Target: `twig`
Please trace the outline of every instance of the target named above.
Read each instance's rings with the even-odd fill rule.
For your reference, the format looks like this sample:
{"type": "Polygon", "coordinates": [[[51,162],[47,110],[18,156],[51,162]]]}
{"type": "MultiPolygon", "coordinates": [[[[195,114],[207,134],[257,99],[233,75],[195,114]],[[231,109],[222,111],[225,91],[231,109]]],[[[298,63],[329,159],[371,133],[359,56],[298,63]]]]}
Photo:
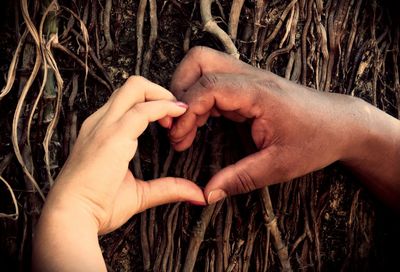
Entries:
{"type": "Polygon", "coordinates": [[[254,245],[254,241],[257,235],[260,228],[257,228],[254,223],[255,221],[255,216],[257,212],[257,210],[253,208],[251,211],[250,217],[247,228],[248,229],[247,236],[247,242],[246,240],[243,256],[243,266],[241,271],[245,272],[249,270],[250,266],[250,260],[253,250],[254,245]]]}
{"type": "Polygon", "coordinates": [[[216,247],[215,270],[218,271],[224,271],[224,253],[223,228],[224,224],[223,223],[224,216],[222,213],[218,213],[216,221],[215,233],[216,239],[216,247]]]}
{"type": "Polygon", "coordinates": [[[335,5],[331,9],[328,21],[329,46],[330,50],[324,89],[326,91],[330,90],[331,84],[332,74],[336,56],[338,52],[340,44],[342,40],[344,32],[344,29],[347,23],[346,17],[347,19],[346,13],[348,10],[349,0],[341,0],[338,5],[335,1],[335,5]]]}
{"type": "Polygon", "coordinates": [[[296,6],[292,7],[290,16],[287,22],[286,27],[285,33],[279,44],[279,48],[282,48],[283,44],[284,44],[288,36],[291,31],[292,27],[292,23],[295,13],[295,7],[296,6]]]}
{"type": "Polygon", "coordinates": [[[262,207],[263,209],[263,213],[265,222],[265,226],[270,230],[273,239],[273,244],[278,255],[281,265],[283,271],[292,271],[291,265],[289,259],[287,245],[283,242],[280,231],[277,225],[277,220],[273,211],[273,210],[268,187],[266,187],[260,190],[262,207]]]}
{"type": "Polygon", "coordinates": [[[255,15],[253,31],[252,38],[253,44],[252,44],[250,60],[251,58],[251,64],[254,66],[256,63],[256,51],[258,39],[259,30],[261,23],[261,17],[264,11],[267,1],[268,0],[257,0],[256,4],[255,15]]]}
{"type": "MultiPolygon", "coordinates": [[[[159,177],[159,173],[160,169],[158,157],[159,153],[159,142],[157,136],[157,129],[156,125],[153,123],[149,125],[149,129],[153,142],[153,148],[154,152],[152,153],[153,173],[153,179],[155,179],[159,177]]],[[[148,238],[149,242],[150,254],[151,256],[154,252],[154,238],[156,221],[155,217],[156,207],[149,209],[149,217],[148,238]]]]}
{"type": "Polygon", "coordinates": [[[204,30],[212,34],[221,41],[221,42],[224,46],[227,53],[235,57],[235,58],[239,58],[240,56],[234,44],[228,34],[221,29],[217,24],[212,17],[211,12],[211,5],[212,1],[210,0],[200,0],[200,8],[203,24],[203,26],[204,30]]]}
{"type": "Polygon", "coordinates": [[[14,205],[15,211],[13,214],[0,213],[0,218],[8,218],[14,220],[18,220],[19,214],[19,210],[17,201],[14,193],[12,188],[6,180],[0,175],[0,179],[4,184],[7,188],[10,193],[14,205]]]}
{"type": "MultiPolygon", "coordinates": [[[[175,234],[176,229],[178,225],[178,219],[180,214],[178,209],[175,213],[172,223],[171,222],[172,228],[171,232],[172,240],[170,251],[171,253],[169,258],[168,269],[167,271],[173,271],[174,263],[174,262],[176,258],[174,258],[175,244],[174,240],[175,234]]],[[[180,241],[178,241],[177,246],[177,250],[176,255],[179,259],[180,255],[180,241]]],[[[176,263],[175,261],[175,267],[179,267],[180,265],[180,260],[179,263],[176,263]]]]}
{"type": "Polygon", "coordinates": [[[78,74],[74,74],[72,78],[72,90],[68,100],[68,105],[69,109],[67,117],[68,118],[70,123],[69,125],[69,129],[68,142],[69,152],[71,152],[76,140],[77,136],[77,114],[73,107],[79,89],[78,82],[78,74]]]}
{"type": "MultiPolygon", "coordinates": [[[[198,253],[201,245],[204,239],[205,233],[208,226],[216,208],[217,203],[208,206],[204,208],[199,219],[193,229],[185,261],[182,270],[186,272],[193,271],[197,258],[198,253]]],[[[214,164],[212,169],[211,174],[214,174],[221,169],[220,158],[221,154],[222,142],[222,135],[220,134],[213,139],[212,149],[211,152],[212,156],[211,161],[214,164]]]]}
{"type": "MultiPolygon", "coordinates": [[[[44,110],[45,114],[43,118],[45,122],[49,122],[43,142],[44,156],[45,165],[49,183],[51,187],[54,182],[51,172],[51,166],[53,163],[50,157],[49,147],[56,126],[58,122],[58,119],[61,108],[62,91],[63,87],[63,81],[56,62],[52,53],[51,48],[54,43],[58,43],[58,35],[57,37],[58,27],[55,15],[58,8],[57,1],[53,0],[46,9],[41,21],[39,34],[41,44],[46,46],[42,46],[43,62],[45,68],[48,69],[48,76],[45,80],[45,88],[43,93],[43,97],[45,101],[44,110]],[[47,44],[44,40],[43,30],[46,31],[48,39],[47,44]],[[45,29],[43,25],[48,14],[49,17],[46,21],[45,29]],[[53,83],[55,79],[56,84],[53,83]],[[56,100],[54,105],[54,100],[56,100]]],[[[40,98],[39,95],[37,100],[40,98]]]]}
{"type": "Polygon", "coordinates": [[[113,52],[114,48],[114,44],[112,38],[111,39],[110,28],[111,11],[112,7],[112,0],[106,0],[106,3],[104,8],[103,19],[103,26],[104,36],[106,40],[106,45],[104,49],[104,51],[106,55],[110,55],[113,52]]]}
{"type": "Polygon", "coordinates": [[[18,65],[19,58],[21,54],[28,32],[28,30],[25,30],[18,43],[18,45],[13,55],[13,57],[8,71],[6,84],[3,88],[0,93],[0,100],[8,94],[12,87],[15,80],[16,72],[18,65]]]}
{"type": "Polygon", "coordinates": [[[289,12],[292,8],[297,2],[299,0],[292,0],[287,7],[286,7],[278,21],[278,22],[272,33],[269,35],[263,43],[262,47],[266,47],[276,36],[281,28],[283,23],[285,20],[289,12]]]}
{"type": "Polygon", "coordinates": [[[18,126],[23,107],[24,106],[26,97],[39,70],[42,61],[39,46],[40,46],[39,37],[36,29],[33,24],[29,15],[28,9],[28,5],[26,0],[22,0],[21,3],[22,13],[28,29],[33,38],[35,42],[35,63],[31,74],[25,84],[23,88],[15,110],[12,126],[12,141],[14,150],[16,157],[22,168],[25,175],[34,187],[38,192],[43,201],[46,199],[43,193],[35,179],[32,172],[28,168],[22,156],[19,145],[18,126]]]}
{"type": "MultiPolygon", "coordinates": [[[[226,272],[232,272],[235,267],[237,264],[237,260],[240,254],[241,249],[244,243],[244,241],[240,239],[241,240],[237,241],[234,252],[233,253],[228,266],[226,270],[226,272]]],[[[241,270],[236,270],[239,271],[241,270]]]]}
{"type": "MultiPolygon", "coordinates": [[[[89,35],[86,26],[84,22],[78,15],[68,8],[66,7],[61,7],[67,11],[79,21],[83,39],[85,46],[85,60],[84,65],[85,75],[83,87],[83,90],[86,101],[87,101],[87,91],[86,93],[87,85],[87,78],[89,71],[88,63],[89,45],[89,35]]],[[[110,90],[113,91],[113,88],[110,90]]]]}
{"type": "Polygon", "coordinates": [[[233,210],[232,206],[232,202],[230,198],[228,197],[225,202],[226,202],[226,212],[224,229],[223,234],[223,244],[224,266],[224,270],[226,270],[228,265],[230,253],[231,253],[230,242],[230,238],[232,223],[233,210]]]}
{"type": "MultiPolygon", "coordinates": [[[[88,46],[89,54],[92,59],[97,67],[101,72],[103,74],[104,78],[106,81],[110,86],[112,90],[115,90],[116,88],[113,83],[109,75],[105,69],[105,68],[97,56],[92,47],[88,44],[88,46]]],[[[85,43],[85,40],[76,30],[72,29],[72,31],[80,41],[85,43]]]]}
{"type": "MultiPolygon", "coordinates": [[[[53,44],[53,47],[65,53],[66,54],[78,63],[82,68],[86,70],[87,69],[87,65],[81,60],[75,54],[65,47],[59,43],[55,43],[57,44],[53,44]]],[[[111,92],[113,91],[109,85],[103,79],[98,76],[90,69],[88,71],[89,76],[90,75],[101,84],[103,85],[111,92]]]]}
{"type": "Polygon", "coordinates": [[[352,51],[354,41],[357,34],[357,22],[360,11],[361,3],[362,5],[362,0],[358,0],[356,6],[353,18],[352,20],[352,24],[348,40],[344,64],[344,67],[347,71],[350,55],[352,51]]]}
{"type": "Polygon", "coordinates": [[[290,76],[292,72],[293,66],[295,59],[295,53],[292,51],[291,50],[289,57],[289,58],[285,71],[285,77],[286,79],[290,79],[290,76]]]}
{"type": "Polygon", "coordinates": [[[14,154],[10,152],[10,153],[4,156],[0,162],[0,175],[2,175],[2,174],[8,166],[10,163],[14,155],[14,154]]]}
{"type": "Polygon", "coordinates": [[[157,6],[156,0],[149,0],[150,12],[150,24],[151,26],[148,47],[145,53],[143,58],[142,75],[146,77],[148,76],[150,64],[154,47],[156,42],[158,30],[157,6]]]}
{"type": "Polygon", "coordinates": [[[297,26],[299,15],[299,10],[298,5],[294,5],[295,12],[294,17],[292,21],[289,41],[286,47],[284,48],[279,49],[271,53],[267,58],[265,66],[266,66],[266,70],[271,70],[272,63],[275,59],[277,57],[282,54],[288,53],[294,47],[295,43],[296,28],[297,26]]]}
{"type": "Polygon", "coordinates": [[[142,64],[142,60],[143,40],[143,32],[144,16],[147,3],[148,0],[140,0],[140,1],[137,13],[136,26],[136,30],[137,50],[136,62],[135,73],[136,75],[140,75],[140,69],[142,64]]]}
{"type": "Polygon", "coordinates": [[[174,204],[167,219],[167,237],[166,248],[164,253],[164,257],[162,258],[162,262],[160,271],[167,271],[167,267],[168,261],[169,259],[173,259],[173,242],[174,234],[176,226],[173,221],[177,218],[178,210],[180,204],[179,202],[175,204],[174,204]]]}
{"type": "Polygon", "coordinates": [[[233,41],[236,41],[237,35],[238,26],[239,22],[239,19],[242,7],[244,3],[244,0],[233,0],[231,7],[229,19],[228,31],[229,35],[233,41]]]}
{"type": "MultiPolygon", "coordinates": [[[[148,238],[147,231],[147,215],[145,210],[144,212],[142,212],[140,216],[141,220],[140,230],[141,244],[143,260],[143,267],[144,271],[149,271],[151,262],[150,259],[150,254],[148,238]]],[[[138,149],[133,159],[133,161],[134,175],[139,179],[143,180],[143,174],[141,169],[140,154],[138,149]]]]}
{"type": "Polygon", "coordinates": [[[400,30],[398,26],[396,29],[393,47],[392,57],[393,59],[394,79],[394,89],[396,93],[397,103],[398,117],[400,120],[400,80],[398,64],[399,46],[400,30]]]}
{"type": "Polygon", "coordinates": [[[294,65],[291,76],[290,75],[290,80],[296,82],[299,80],[301,72],[301,66],[302,68],[301,61],[301,51],[299,50],[298,49],[295,53],[294,65]]]}
{"type": "Polygon", "coordinates": [[[268,270],[269,261],[270,245],[270,237],[271,233],[269,228],[267,228],[267,232],[266,234],[267,236],[265,244],[265,250],[264,261],[265,261],[264,265],[263,272],[267,272],[268,270]]]}
{"type": "Polygon", "coordinates": [[[311,23],[313,13],[312,12],[312,7],[314,2],[313,0],[309,0],[307,3],[307,16],[306,23],[305,23],[302,35],[301,43],[302,59],[302,84],[306,86],[307,80],[307,37],[311,23]]]}

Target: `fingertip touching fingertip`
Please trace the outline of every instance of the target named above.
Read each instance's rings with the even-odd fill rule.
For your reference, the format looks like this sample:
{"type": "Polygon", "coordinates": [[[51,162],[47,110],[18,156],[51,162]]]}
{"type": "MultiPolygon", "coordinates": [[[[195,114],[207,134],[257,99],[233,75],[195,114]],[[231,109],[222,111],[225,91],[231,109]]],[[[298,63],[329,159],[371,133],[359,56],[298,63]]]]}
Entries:
{"type": "Polygon", "coordinates": [[[206,201],[190,201],[186,202],[188,203],[195,206],[205,206],[207,205],[206,201]]]}
{"type": "Polygon", "coordinates": [[[213,204],[227,197],[227,194],[224,190],[220,189],[215,189],[210,192],[207,197],[207,203],[209,204],[213,204]]]}
{"type": "Polygon", "coordinates": [[[180,107],[186,109],[188,109],[189,106],[185,103],[180,101],[176,101],[175,104],[180,107]]]}

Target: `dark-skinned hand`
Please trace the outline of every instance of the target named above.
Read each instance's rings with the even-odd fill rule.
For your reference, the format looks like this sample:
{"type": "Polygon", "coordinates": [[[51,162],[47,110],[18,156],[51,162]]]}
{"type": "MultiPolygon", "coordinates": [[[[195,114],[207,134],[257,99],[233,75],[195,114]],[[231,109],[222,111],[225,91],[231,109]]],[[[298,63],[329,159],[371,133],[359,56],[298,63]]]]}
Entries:
{"type": "MultiPolygon", "coordinates": [[[[258,151],[223,169],[210,179],[204,191],[208,203],[213,203],[228,195],[243,193],[268,185],[293,179],[324,167],[338,160],[346,162],[356,170],[368,175],[367,171],[362,163],[369,154],[364,148],[366,143],[372,140],[366,136],[371,129],[372,122],[380,122],[380,118],[386,120],[386,136],[399,129],[398,121],[357,98],[349,96],[317,91],[292,82],[269,72],[251,66],[226,54],[204,47],[196,47],[189,52],[179,65],[172,79],[171,90],[178,99],[188,104],[189,108],[174,124],[170,132],[170,138],[176,150],[181,151],[187,149],[193,142],[197,129],[205,124],[210,116],[222,116],[233,121],[240,122],[247,120],[251,121],[251,134],[258,151]]],[[[389,162],[389,172],[394,176],[395,166],[389,162]]],[[[371,152],[381,147],[377,146],[371,152]]]]}

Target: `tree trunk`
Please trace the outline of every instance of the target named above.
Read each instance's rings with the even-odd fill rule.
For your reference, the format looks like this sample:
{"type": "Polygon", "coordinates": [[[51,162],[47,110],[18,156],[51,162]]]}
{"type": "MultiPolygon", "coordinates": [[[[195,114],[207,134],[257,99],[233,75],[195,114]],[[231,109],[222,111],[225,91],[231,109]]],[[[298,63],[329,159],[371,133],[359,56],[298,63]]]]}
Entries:
{"type": "MultiPolygon", "coordinates": [[[[391,11],[396,9],[384,2],[364,0],[274,0],[185,0],[84,0],[32,1],[7,1],[2,4],[0,54],[1,86],[5,86],[0,93],[0,175],[13,189],[14,200],[5,186],[0,189],[0,211],[11,215],[0,214],[0,252],[1,268],[25,270],[30,266],[31,240],[42,204],[41,193],[46,194],[73,145],[82,121],[106,101],[113,89],[119,86],[131,75],[140,74],[168,88],[173,71],[188,49],[197,45],[209,46],[228,53],[258,67],[321,91],[341,93],[360,97],[396,117],[400,118],[399,41],[399,24],[391,11]],[[15,201],[19,207],[18,219],[12,221],[15,201]]],[[[170,204],[151,209],[135,216],[119,230],[99,238],[109,271],[232,271],[351,270],[364,271],[382,269],[387,270],[397,263],[400,219],[386,210],[360,182],[338,163],[287,183],[267,187],[252,193],[228,198],[216,204],[201,208],[185,203],[170,204]]],[[[138,151],[132,163],[133,172],[147,179],[170,175],[188,178],[202,186],[220,169],[255,151],[247,124],[235,124],[222,119],[211,119],[199,130],[192,148],[182,153],[175,153],[168,142],[167,132],[153,123],[141,138],[138,151]]]]}

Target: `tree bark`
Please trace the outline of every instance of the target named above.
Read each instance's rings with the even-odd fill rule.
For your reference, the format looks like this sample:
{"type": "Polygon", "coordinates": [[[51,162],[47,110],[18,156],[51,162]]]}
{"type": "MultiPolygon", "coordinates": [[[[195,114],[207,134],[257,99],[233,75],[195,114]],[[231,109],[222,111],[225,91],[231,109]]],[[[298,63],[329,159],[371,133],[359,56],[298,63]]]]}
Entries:
{"type": "MultiPolygon", "coordinates": [[[[0,44],[0,84],[2,88],[0,96],[0,174],[13,189],[20,208],[18,220],[0,219],[0,260],[7,266],[23,269],[29,267],[31,243],[36,218],[41,208],[39,191],[33,182],[37,182],[41,192],[47,193],[75,141],[77,129],[85,118],[109,98],[111,86],[120,86],[129,75],[140,74],[168,88],[173,71],[188,48],[198,45],[209,46],[233,55],[248,63],[318,90],[358,96],[396,117],[400,118],[399,47],[399,24],[388,3],[375,0],[287,0],[283,1],[249,0],[218,1],[202,0],[185,1],[141,0],[59,0],[46,19],[46,9],[52,1],[45,1],[40,8],[35,1],[9,1],[3,2],[0,31],[3,40],[0,44]],[[39,71],[33,71],[35,47],[50,64],[39,71]],[[45,86],[47,94],[55,91],[50,99],[40,96],[40,89],[47,68],[50,79],[45,86]],[[14,145],[26,151],[22,156],[13,150],[10,138],[13,129],[18,129],[18,137],[13,137],[14,145]],[[49,110],[61,116],[47,133],[49,110]],[[42,19],[48,31],[43,37],[24,33],[28,25],[30,33],[39,33],[42,19]],[[63,98],[62,104],[54,102],[57,91],[63,98]],[[26,93],[23,97],[18,90],[26,87],[26,93]],[[9,113],[18,109],[15,120],[9,113]],[[31,75],[33,79],[31,87],[26,82],[31,75]],[[47,142],[45,149],[40,145],[45,138],[47,142]],[[32,118],[29,126],[25,120],[32,118]]],[[[194,207],[186,203],[166,205],[152,209],[134,217],[119,230],[100,238],[108,268],[112,271],[220,271],[363,270],[388,269],[397,262],[400,220],[372,197],[356,178],[338,163],[327,168],[283,184],[271,186],[249,194],[232,197],[205,208],[194,207]]],[[[171,149],[164,130],[153,124],[140,139],[139,151],[132,164],[133,171],[147,179],[170,175],[188,178],[202,186],[220,169],[254,151],[248,127],[219,119],[211,119],[198,133],[192,148],[182,153],[176,153],[171,149]]],[[[0,209],[2,213],[13,213],[14,204],[6,187],[0,187],[0,209]]]]}

